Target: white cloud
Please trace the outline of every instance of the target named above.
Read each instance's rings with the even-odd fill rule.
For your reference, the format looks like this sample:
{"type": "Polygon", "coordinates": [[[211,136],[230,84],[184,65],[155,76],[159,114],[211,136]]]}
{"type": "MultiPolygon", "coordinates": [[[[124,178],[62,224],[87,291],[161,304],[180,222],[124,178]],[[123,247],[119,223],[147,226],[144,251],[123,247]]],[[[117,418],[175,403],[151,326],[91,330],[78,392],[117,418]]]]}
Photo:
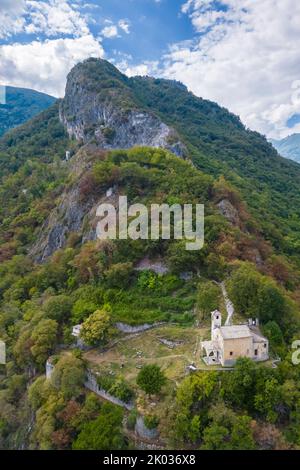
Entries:
{"type": "Polygon", "coordinates": [[[118,28],[114,25],[112,23],[112,25],[104,27],[101,32],[102,36],[103,36],[106,38],[113,38],[118,37],[118,28]]]}
{"type": "Polygon", "coordinates": [[[23,16],[26,8],[25,1],[21,0],[0,0],[0,38],[4,38],[20,32],[23,30],[25,24],[25,20],[23,16]]]}
{"type": "Polygon", "coordinates": [[[40,1],[35,1],[26,1],[27,9],[27,13],[30,18],[29,23],[26,27],[26,31],[32,33],[38,33],[42,32],[49,37],[63,34],[68,35],[74,35],[79,36],[88,34],[89,30],[85,18],[81,16],[80,12],[76,11],[67,1],[58,0],[40,1]]]}
{"type": "Polygon", "coordinates": [[[113,38],[120,37],[120,30],[128,34],[130,33],[130,23],[128,20],[124,19],[120,19],[117,25],[113,24],[113,22],[109,20],[105,20],[106,26],[102,29],[101,34],[104,37],[109,39],[113,38]]]}
{"type": "Polygon", "coordinates": [[[117,68],[118,68],[125,74],[130,77],[139,75],[140,76],[153,76],[158,74],[159,72],[159,61],[145,61],[144,63],[136,65],[130,65],[126,57],[124,59],[120,61],[115,64],[117,68]]]}
{"type": "Polygon", "coordinates": [[[121,19],[118,23],[119,28],[123,30],[126,34],[129,34],[130,32],[130,23],[129,21],[125,19],[121,19]]]}
{"type": "Polygon", "coordinates": [[[71,68],[77,63],[89,57],[104,57],[104,52],[102,46],[92,35],[87,35],[79,38],[55,39],[42,42],[34,41],[28,44],[13,44],[0,46],[0,81],[8,85],[18,86],[31,88],[60,97],[64,95],[66,77],[71,68]]]}
{"type": "Polygon", "coordinates": [[[90,8],[89,4],[84,4],[78,2],[72,3],[66,0],[50,0],[46,1],[24,0],[0,0],[0,37],[7,38],[19,33],[32,34],[36,35],[36,40],[27,43],[11,42],[7,44],[0,45],[0,82],[11,85],[31,88],[57,96],[63,96],[67,74],[75,64],[89,57],[104,57],[104,51],[100,41],[94,38],[88,27],[89,17],[81,13],[82,8],[90,8]],[[49,38],[43,41],[38,39],[39,33],[49,38]]]}
{"type": "Polygon", "coordinates": [[[182,13],[188,14],[198,35],[192,44],[184,43],[173,45],[164,60],[164,76],[181,80],[196,94],[218,102],[241,116],[246,125],[274,137],[284,136],[292,131],[286,127],[286,120],[294,114],[300,112],[300,102],[293,99],[292,83],[300,79],[300,3],[293,0],[222,0],[223,9],[216,8],[214,0],[190,0],[182,6],[182,13]]]}
{"type": "Polygon", "coordinates": [[[49,37],[61,35],[74,35],[79,36],[89,34],[88,21],[88,16],[81,14],[76,5],[72,5],[66,0],[50,0],[46,1],[24,0],[0,0],[0,37],[4,38],[12,36],[19,33],[35,34],[42,33],[49,37]]]}

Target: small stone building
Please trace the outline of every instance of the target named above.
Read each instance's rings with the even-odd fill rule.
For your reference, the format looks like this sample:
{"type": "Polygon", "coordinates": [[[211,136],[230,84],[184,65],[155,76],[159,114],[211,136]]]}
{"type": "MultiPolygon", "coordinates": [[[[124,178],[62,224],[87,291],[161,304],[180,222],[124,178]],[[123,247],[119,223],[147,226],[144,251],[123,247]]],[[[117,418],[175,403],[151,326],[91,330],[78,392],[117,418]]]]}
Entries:
{"type": "Polygon", "coordinates": [[[229,366],[233,366],[239,357],[247,357],[255,361],[266,361],[269,357],[269,344],[267,339],[263,337],[259,329],[257,320],[249,320],[248,324],[222,326],[222,314],[217,310],[211,313],[211,340],[202,342],[200,347],[204,353],[203,360],[207,365],[220,364],[224,367],[229,366]]]}

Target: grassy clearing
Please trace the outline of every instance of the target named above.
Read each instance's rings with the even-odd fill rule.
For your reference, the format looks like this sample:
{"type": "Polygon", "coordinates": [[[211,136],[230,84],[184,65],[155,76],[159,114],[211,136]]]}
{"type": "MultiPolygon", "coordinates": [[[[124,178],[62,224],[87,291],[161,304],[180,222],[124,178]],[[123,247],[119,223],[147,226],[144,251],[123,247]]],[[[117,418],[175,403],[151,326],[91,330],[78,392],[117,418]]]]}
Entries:
{"type": "Polygon", "coordinates": [[[85,354],[85,358],[91,366],[100,372],[110,372],[114,374],[123,376],[129,382],[134,386],[136,377],[141,367],[146,364],[155,363],[161,367],[168,379],[175,382],[183,377],[186,373],[186,366],[193,362],[199,361],[199,344],[200,338],[204,337],[207,333],[205,328],[197,328],[193,327],[185,328],[174,325],[165,325],[137,335],[131,335],[122,339],[113,347],[107,351],[102,353],[96,349],[89,351],[85,354]],[[161,340],[171,342],[173,347],[170,345],[162,344],[161,340]]]}

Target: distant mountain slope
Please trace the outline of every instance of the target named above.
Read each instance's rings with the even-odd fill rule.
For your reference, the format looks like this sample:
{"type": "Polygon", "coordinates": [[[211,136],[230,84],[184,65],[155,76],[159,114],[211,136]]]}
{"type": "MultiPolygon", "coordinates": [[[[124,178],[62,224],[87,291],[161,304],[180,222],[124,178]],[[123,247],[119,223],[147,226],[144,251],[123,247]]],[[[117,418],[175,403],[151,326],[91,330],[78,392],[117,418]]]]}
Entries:
{"type": "Polygon", "coordinates": [[[273,140],[275,139],[270,140],[270,141],[276,149],[280,155],[281,155],[286,158],[293,160],[299,163],[300,163],[300,135],[299,133],[295,133],[281,140],[273,140]]]}
{"type": "Polygon", "coordinates": [[[10,129],[22,124],[36,115],[50,106],[55,102],[55,98],[46,94],[29,89],[17,88],[8,86],[6,89],[6,104],[0,104],[0,136],[1,136],[10,129]]]}

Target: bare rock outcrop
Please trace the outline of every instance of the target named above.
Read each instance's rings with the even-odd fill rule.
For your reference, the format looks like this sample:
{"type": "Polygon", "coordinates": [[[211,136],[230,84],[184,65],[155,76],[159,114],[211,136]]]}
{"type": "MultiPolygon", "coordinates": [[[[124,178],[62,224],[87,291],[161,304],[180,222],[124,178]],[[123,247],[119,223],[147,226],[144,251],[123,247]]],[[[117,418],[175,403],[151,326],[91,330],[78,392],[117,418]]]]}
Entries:
{"type": "Polygon", "coordinates": [[[223,215],[228,221],[234,225],[237,225],[239,222],[239,215],[237,210],[228,199],[222,199],[217,205],[218,208],[221,215],[223,215]]]}
{"type": "MultiPolygon", "coordinates": [[[[97,88],[97,82],[92,86],[86,78],[88,63],[84,63],[74,67],[68,77],[65,98],[61,101],[59,115],[61,121],[68,133],[69,137],[85,143],[93,141],[98,146],[105,149],[128,148],[136,146],[148,146],[165,148],[180,157],[185,157],[186,150],[174,129],[162,122],[158,117],[136,105],[133,98],[128,106],[126,99],[128,94],[130,99],[130,92],[124,83],[123,89],[114,91],[105,91],[97,88]],[[115,95],[119,93],[123,97],[116,100],[115,95]]],[[[126,77],[115,69],[110,72],[119,73],[118,80],[126,82],[126,77]]],[[[94,66],[106,68],[107,62],[99,60],[94,66]]]]}

